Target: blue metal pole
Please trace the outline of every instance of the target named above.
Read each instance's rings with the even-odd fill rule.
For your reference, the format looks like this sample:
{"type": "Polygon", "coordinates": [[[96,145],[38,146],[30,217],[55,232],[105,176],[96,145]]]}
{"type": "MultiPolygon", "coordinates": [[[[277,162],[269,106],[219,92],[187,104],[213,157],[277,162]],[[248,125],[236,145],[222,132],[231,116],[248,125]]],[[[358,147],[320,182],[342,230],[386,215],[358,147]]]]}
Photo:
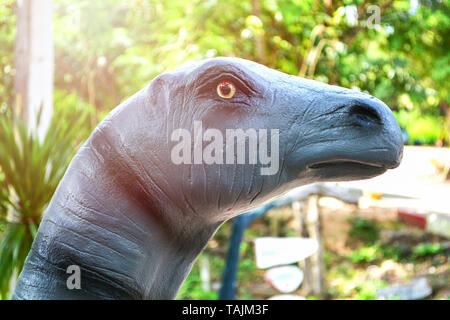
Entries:
{"type": "Polygon", "coordinates": [[[240,247],[245,229],[243,215],[235,217],[232,221],[232,226],[231,237],[229,242],[229,246],[226,259],[226,263],[222,279],[222,285],[220,289],[219,296],[219,300],[234,300],[237,284],[237,273],[239,261],[240,257],[239,256],[240,247]]]}
{"type": "Polygon", "coordinates": [[[225,267],[222,278],[222,285],[219,292],[219,300],[234,300],[237,284],[237,270],[238,272],[240,246],[245,231],[252,221],[264,214],[269,210],[275,206],[271,203],[254,210],[235,217],[232,221],[232,228],[228,251],[227,254],[225,267]]]}

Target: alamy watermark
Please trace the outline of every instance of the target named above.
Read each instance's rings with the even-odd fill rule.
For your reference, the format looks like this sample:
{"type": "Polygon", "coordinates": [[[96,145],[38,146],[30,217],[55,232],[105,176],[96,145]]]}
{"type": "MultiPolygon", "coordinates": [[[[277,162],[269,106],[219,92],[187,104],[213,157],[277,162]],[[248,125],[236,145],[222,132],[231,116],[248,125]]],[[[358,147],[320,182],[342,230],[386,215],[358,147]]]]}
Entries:
{"type": "Polygon", "coordinates": [[[174,130],[171,136],[171,142],[179,142],[171,149],[171,159],[173,163],[177,165],[184,164],[201,164],[205,165],[220,164],[261,164],[260,175],[273,175],[277,173],[279,169],[279,129],[270,129],[270,151],[268,147],[269,142],[267,129],[255,129],[251,128],[244,131],[243,129],[226,129],[225,138],[221,130],[209,128],[203,132],[203,125],[201,121],[194,121],[194,130],[193,135],[186,129],[178,129],[174,130]],[[204,142],[209,142],[204,148],[204,142]]]}
{"type": "MultiPolygon", "coordinates": [[[[367,18],[364,23],[367,28],[372,29],[380,29],[381,13],[381,8],[377,5],[372,4],[366,8],[366,12],[369,16],[367,18]]],[[[340,8],[337,11],[344,15],[346,19],[348,24],[355,27],[358,23],[359,18],[358,13],[358,7],[355,5],[347,5],[340,8]]]]}
{"type": "Polygon", "coordinates": [[[81,270],[79,266],[77,265],[71,265],[67,267],[66,273],[70,274],[66,281],[66,285],[69,290],[72,290],[77,289],[77,290],[81,289],[81,270]]]}

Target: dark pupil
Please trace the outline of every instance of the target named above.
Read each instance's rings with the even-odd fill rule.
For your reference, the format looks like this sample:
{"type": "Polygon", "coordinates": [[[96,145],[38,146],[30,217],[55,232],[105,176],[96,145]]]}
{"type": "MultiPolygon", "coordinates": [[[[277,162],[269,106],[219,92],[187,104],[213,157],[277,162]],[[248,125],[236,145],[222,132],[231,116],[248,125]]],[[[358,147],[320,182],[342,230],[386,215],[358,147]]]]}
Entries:
{"type": "Polygon", "coordinates": [[[229,95],[231,92],[231,85],[229,84],[222,84],[220,88],[221,91],[223,95],[229,95]]]}

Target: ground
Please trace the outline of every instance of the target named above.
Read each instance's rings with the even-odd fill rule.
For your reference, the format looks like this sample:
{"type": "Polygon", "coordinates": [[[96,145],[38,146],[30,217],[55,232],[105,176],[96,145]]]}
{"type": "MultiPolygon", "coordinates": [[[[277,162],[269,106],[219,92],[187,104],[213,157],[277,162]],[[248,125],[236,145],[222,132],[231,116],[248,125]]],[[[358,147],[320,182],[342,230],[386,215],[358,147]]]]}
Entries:
{"type": "MultiPolygon", "coordinates": [[[[449,240],[429,234],[419,229],[407,226],[398,221],[395,209],[360,209],[355,206],[341,203],[333,208],[322,206],[323,235],[325,251],[326,287],[323,298],[328,299],[375,299],[376,289],[395,283],[404,283],[411,279],[421,276],[426,276],[433,287],[433,293],[430,299],[450,299],[449,240]]],[[[255,221],[247,231],[241,249],[242,258],[239,267],[237,299],[265,299],[277,293],[264,280],[264,271],[255,268],[252,240],[259,236],[271,235],[272,229],[269,216],[255,221]]],[[[195,299],[216,299],[226,251],[229,226],[225,225],[218,233],[217,237],[209,243],[207,248],[200,258],[209,260],[213,290],[202,291],[198,261],[182,290],[178,298],[195,299]]],[[[294,223],[286,212],[283,227],[277,231],[284,236],[295,236],[294,223]]],[[[306,295],[301,287],[295,294],[306,295]]],[[[310,300],[316,298],[309,295],[310,300]]],[[[285,208],[285,212],[290,210],[285,208]]]]}

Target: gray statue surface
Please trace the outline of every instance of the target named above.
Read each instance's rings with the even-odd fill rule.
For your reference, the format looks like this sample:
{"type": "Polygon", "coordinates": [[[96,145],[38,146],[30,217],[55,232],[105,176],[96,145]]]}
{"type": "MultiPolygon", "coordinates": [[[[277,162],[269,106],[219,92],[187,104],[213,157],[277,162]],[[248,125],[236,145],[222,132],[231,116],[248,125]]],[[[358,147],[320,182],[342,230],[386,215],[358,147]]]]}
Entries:
{"type": "MultiPolygon", "coordinates": [[[[75,156],[58,187],[44,216],[14,293],[14,299],[172,299],[189,273],[196,258],[220,225],[232,217],[255,208],[298,186],[318,181],[337,181],[372,178],[398,166],[401,160],[403,148],[401,131],[391,111],[384,103],[370,95],[285,74],[250,61],[236,58],[217,58],[207,60],[158,76],[146,87],[117,107],[102,121],[75,156]],[[225,134],[228,129],[253,130],[258,133],[277,132],[278,144],[267,153],[278,165],[273,172],[262,174],[263,163],[255,160],[249,152],[240,163],[198,161],[194,159],[192,163],[179,163],[178,159],[188,155],[175,152],[178,160],[174,161],[175,131],[179,129],[195,134],[195,127],[200,122],[204,132],[225,134]],[[74,265],[80,267],[81,289],[68,289],[68,267],[74,265]]],[[[258,135],[258,150],[263,150],[264,134],[258,135]]],[[[201,146],[206,153],[208,141],[204,140],[201,146]]],[[[192,153],[200,146],[192,141],[192,153]]],[[[249,144],[250,134],[241,144],[249,144]]]]}

